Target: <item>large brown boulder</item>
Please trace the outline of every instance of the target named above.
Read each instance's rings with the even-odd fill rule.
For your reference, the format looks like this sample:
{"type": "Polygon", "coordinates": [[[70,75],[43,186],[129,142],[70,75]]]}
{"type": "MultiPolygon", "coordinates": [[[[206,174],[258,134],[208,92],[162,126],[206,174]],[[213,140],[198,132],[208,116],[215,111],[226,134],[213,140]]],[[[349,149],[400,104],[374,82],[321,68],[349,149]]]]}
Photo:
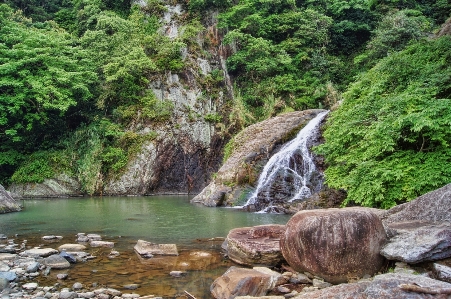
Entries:
{"type": "Polygon", "coordinates": [[[280,237],[285,230],[285,225],[259,225],[261,226],[236,228],[230,231],[226,239],[228,257],[235,262],[241,264],[250,266],[253,265],[258,265],[275,266],[284,260],[280,248],[280,237]]]}
{"type": "Polygon", "coordinates": [[[368,208],[350,208],[338,209],[332,209],[301,211],[294,215],[287,223],[285,232],[281,238],[281,250],[285,259],[291,267],[300,272],[306,271],[323,278],[327,281],[333,283],[340,283],[367,275],[372,275],[378,272],[384,264],[385,260],[379,253],[386,240],[385,230],[379,217],[368,208]]]}

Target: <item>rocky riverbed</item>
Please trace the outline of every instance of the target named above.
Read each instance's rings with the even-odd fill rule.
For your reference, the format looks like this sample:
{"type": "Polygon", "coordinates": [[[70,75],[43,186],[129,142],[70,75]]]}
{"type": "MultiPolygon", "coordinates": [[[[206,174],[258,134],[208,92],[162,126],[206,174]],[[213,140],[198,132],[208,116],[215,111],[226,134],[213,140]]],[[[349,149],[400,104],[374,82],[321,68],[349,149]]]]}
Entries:
{"type": "Polygon", "coordinates": [[[209,296],[209,284],[230,265],[219,251],[223,239],[198,240],[200,247],[209,249],[189,249],[183,248],[175,255],[167,256],[162,252],[158,252],[151,258],[146,258],[133,251],[132,240],[102,240],[102,236],[95,234],[79,234],[74,238],[50,235],[26,239],[21,236],[10,236],[0,235],[0,298],[5,299],[12,298],[98,298],[102,299],[135,298],[186,298],[185,290],[202,298],[209,296]]]}

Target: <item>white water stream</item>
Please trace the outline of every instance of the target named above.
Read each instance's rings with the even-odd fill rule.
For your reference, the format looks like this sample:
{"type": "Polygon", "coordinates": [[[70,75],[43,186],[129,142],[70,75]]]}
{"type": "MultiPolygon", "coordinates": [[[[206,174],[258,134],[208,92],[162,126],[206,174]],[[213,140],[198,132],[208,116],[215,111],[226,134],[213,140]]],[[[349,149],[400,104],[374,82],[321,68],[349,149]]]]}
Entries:
{"type": "MultiPolygon", "coordinates": [[[[328,111],[320,113],[314,118],[303,128],[300,131],[295,138],[284,145],[281,150],[271,157],[265,166],[259,178],[257,187],[244,206],[254,205],[263,196],[266,202],[271,203],[270,192],[266,191],[272,187],[276,180],[284,180],[289,177],[290,184],[293,184],[294,190],[294,195],[287,199],[288,203],[300,199],[306,199],[312,195],[312,191],[309,186],[310,180],[313,174],[316,170],[313,157],[308,148],[309,139],[317,135],[321,122],[328,113],[328,111]],[[295,156],[298,155],[302,156],[302,163],[296,163],[295,156]]],[[[259,212],[270,212],[272,207],[270,203],[267,207],[259,212]]]]}

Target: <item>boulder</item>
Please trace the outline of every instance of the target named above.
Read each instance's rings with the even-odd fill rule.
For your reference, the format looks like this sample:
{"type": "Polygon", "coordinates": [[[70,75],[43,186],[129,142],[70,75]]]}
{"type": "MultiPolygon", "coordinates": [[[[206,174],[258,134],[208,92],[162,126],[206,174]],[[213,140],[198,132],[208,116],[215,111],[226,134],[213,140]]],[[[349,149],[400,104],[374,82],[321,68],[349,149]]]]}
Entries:
{"type": "Polygon", "coordinates": [[[15,272],[9,271],[5,271],[7,272],[0,272],[0,278],[1,278],[5,279],[9,281],[13,281],[17,278],[17,274],[15,272]]]}
{"type": "Polygon", "coordinates": [[[295,214],[287,223],[285,232],[282,236],[280,244],[284,258],[293,269],[299,272],[308,272],[320,277],[331,283],[340,283],[367,275],[372,275],[378,272],[384,264],[385,260],[379,253],[386,240],[385,230],[379,217],[369,209],[357,207],[358,208],[350,208],[301,211],[295,214]]]}
{"type": "Polygon", "coordinates": [[[408,222],[390,223],[386,228],[390,238],[388,243],[381,249],[381,254],[390,260],[401,261],[412,264],[428,261],[440,260],[451,256],[451,228],[450,223],[432,224],[416,221],[410,221],[408,222]]]}
{"type": "Polygon", "coordinates": [[[15,199],[14,200],[1,184],[0,187],[0,214],[5,213],[18,211],[22,210],[21,209],[20,205],[15,199]]]}
{"type": "Polygon", "coordinates": [[[284,259],[280,249],[280,236],[285,232],[285,225],[259,225],[261,226],[236,228],[230,231],[226,239],[228,257],[235,262],[241,264],[250,266],[255,265],[259,265],[274,266],[281,263],[284,259]]]}
{"type": "Polygon", "coordinates": [[[211,294],[217,299],[232,299],[238,296],[252,296],[257,297],[265,295],[276,286],[272,276],[254,269],[240,268],[232,266],[220,277],[214,281],[210,288],[211,294]]]}
{"type": "Polygon", "coordinates": [[[432,292],[445,289],[450,290],[451,284],[426,277],[418,275],[395,273],[389,273],[375,276],[371,282],[367,280],[348,284],[342,284],[316,291],[303,293],[293,298],[298,299],[330,299],[341,298],[364,299],[412,299],[435,298],[450,298],[446,295],[433,295],[433,293],[427,293],[427,291],[432,292]],[[418,292],[403,290],[406,286],[420,287],[418,292]]]}
{"type": "Polygon", "coordinates": [[[382,216],[382,220],[387,232],[389,238],[388,242],[382,249],[381,254],[390,259],[404,261],[410,263],[416,263],[428,261],[432,261],[451,257],[451,183],[443,187],[425,194],[409,202],[394,207],[388,210],[386,214],[382,216]]]}
{"type": "MultiPolygon", "coordinates": [[[[317,109],[299,111],[282,114],[259,123],[249,126],[238,134],[229,142],[228,146],[232,151],[230,156],[218,171],[210,184],[191,200],[192,203],[199,203],[209,206],[227,206],[242,205],[245,203],[250,191],[254,186],[258,179],[260,172],[270,157],[278,151],[286,141],[291,139],[295,134],[311,120],[325,110],[317,109]]],[[[280,207],[284,211],[287,207],[280,207]]]]}
{"type": "Polygon", "coordinates": [[[52,255],[48,257],[47,257],[43,260],[43,264],[53,269],[63,269],[70,268],[70,264],[64,257],[57,255],[52,255]]]}
{"type": "Polygon", "coordinates": [[[151,257],[154,255],[168,255],[177,256],[178,254],[177,248],[175,244],[157,244],[149,242],[142,240],[138,240],[137,244],[134,246],[134,250],[140,255],[146,257],[151,257]]]}

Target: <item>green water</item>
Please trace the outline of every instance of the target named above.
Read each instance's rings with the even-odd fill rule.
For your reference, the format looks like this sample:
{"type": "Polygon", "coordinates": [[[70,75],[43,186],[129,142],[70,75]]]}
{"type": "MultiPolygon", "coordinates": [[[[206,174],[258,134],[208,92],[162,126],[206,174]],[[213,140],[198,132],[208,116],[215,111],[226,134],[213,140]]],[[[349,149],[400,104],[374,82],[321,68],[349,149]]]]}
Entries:
{"type": "MultiPolygon", "coordinates": [[[[115,287],[125,292],[121,287],[126,284],[136,283],[141,286],[133,292],[143,295],[151,294],[168,298],[183,298],[183,291],[187,289],[199,298],[210,298],[209,286],[214,279],[226,271],[233,263],[223,258],[220,252],[221,241],[212,241],[208,239],[226,236],[230,229],[265,224],[285,224],[290,216],[282,215],[248,213],[236,209],[224,208],[212,208],[189,204],[190,196],[155,196],[151,197],[116,197],[24,200],[24,211],[0,215],[0,233],[16,239],[16,244],[26,239],[30,247],[40,245],[55,248],[64,243],[74,243],[76,233],[98,233],[107,241],[115,241],[115,249],[122,254],[115,259],[107,258],[110,249],[87,248],[99,257],[95,260],[75,265],[70,269],[64,271],[68,273],[70,278],[65,282],[58,282],[63,286],[70,287],[76,280],[87,286],[94,282],[101,286],[115,287]],[[138,239],[156,243],[174,243],[178,246],[180,255],[175,257],[143,259],[133,252],[133,247],[138,239]],[[46,243],[40,239],[45,235],[62,235],[64,239],[56,243],[46,243]],[[176,279],[167,274],[173,270],[182,270],[187,272],[186,276],[176,279]],[[206,258],[198,258],[197,252],[206,252],[212,255],[206,258]]],[[[45,278],[38,278],[40,285],[54,285],[56,272],[45,278]]]]}

